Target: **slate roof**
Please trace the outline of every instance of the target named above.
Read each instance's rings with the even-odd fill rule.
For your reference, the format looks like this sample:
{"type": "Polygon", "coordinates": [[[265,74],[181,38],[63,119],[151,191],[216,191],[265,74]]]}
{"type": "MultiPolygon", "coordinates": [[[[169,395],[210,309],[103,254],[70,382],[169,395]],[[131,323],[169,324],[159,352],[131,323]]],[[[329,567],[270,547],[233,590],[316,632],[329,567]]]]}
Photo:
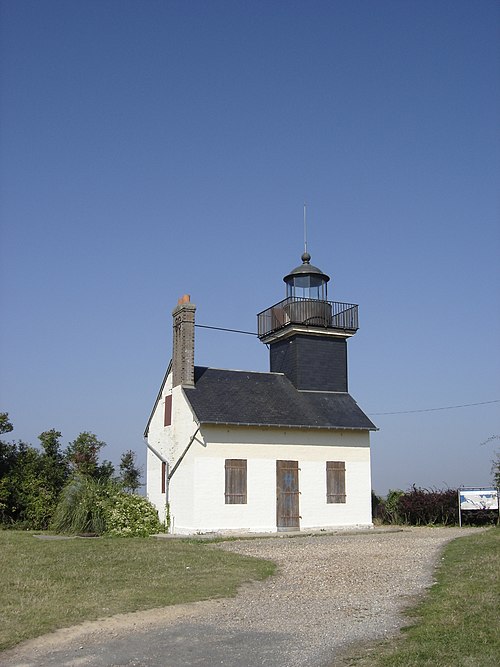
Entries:
{"type": "Polygon", "coordinates": [[[238,371],[195,367],[195,388],[184,388],[185,394],[199,423],[262,426],[282,426],[306,428],[376,430],[376,427],[348,393],[298,391],[284,374],[276,373],[238,371]]]}

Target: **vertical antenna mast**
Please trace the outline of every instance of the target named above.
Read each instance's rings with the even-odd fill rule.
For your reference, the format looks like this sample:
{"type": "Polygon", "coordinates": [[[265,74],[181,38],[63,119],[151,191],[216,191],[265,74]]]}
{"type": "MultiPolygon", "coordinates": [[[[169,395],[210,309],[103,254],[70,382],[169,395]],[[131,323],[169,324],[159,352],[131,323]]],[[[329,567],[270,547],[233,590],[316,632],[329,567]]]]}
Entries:
{"type": "Polygon", "coordinates": [[[307,232],[306,211],[306,202],[304,202],[303,210],[304,230],[304,252],[307,253],[307,232]]]}

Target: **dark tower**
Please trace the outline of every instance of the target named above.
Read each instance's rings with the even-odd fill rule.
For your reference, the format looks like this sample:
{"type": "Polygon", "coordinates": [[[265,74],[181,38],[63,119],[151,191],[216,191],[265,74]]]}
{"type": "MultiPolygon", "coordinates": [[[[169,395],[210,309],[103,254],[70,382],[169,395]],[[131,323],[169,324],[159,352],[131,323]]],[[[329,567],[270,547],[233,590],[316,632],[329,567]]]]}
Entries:
{"type": "Polygon", "coordinates": [[[348,392],[347,361],[347,339],[358,330],[358,305],[327,301],[327,283],[331,279],[318,268],[310,264],[310,254],[304,251],[301,264],[283,278],[286,285],[286,299],[258,314],[258,337],[270,347],[270,371],[284,373],[298,390],[348,392]]]}

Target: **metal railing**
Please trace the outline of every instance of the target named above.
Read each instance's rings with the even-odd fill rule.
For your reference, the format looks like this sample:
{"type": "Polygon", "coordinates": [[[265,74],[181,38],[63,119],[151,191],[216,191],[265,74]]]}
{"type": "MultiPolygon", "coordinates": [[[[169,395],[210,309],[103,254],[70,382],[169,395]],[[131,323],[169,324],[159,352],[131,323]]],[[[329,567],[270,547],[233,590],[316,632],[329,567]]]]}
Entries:
{"type": "Polygon", "coordinates": [[[289,297],[258,314],[258,337],[262,338],[291,324],[296,324],[306,326],[321,327],[349,332],[355,332],[358,328],[358,306],[354,304],[326,301],[297,297],[289,297]]]}

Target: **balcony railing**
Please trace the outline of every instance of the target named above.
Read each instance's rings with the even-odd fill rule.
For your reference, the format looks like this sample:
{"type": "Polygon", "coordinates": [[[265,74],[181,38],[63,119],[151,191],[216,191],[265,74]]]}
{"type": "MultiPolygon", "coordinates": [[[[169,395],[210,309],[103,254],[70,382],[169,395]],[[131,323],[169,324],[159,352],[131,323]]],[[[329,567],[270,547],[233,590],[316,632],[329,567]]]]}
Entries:
{"type": "Polygon", "coordinates": [[[339,330],[349,333],[354,333],[358,328],[358,306],[354,304],[316,300],[297,297],[289,297],[258,314],[258,335],[260,339],[291,324],[339,330]]]}

